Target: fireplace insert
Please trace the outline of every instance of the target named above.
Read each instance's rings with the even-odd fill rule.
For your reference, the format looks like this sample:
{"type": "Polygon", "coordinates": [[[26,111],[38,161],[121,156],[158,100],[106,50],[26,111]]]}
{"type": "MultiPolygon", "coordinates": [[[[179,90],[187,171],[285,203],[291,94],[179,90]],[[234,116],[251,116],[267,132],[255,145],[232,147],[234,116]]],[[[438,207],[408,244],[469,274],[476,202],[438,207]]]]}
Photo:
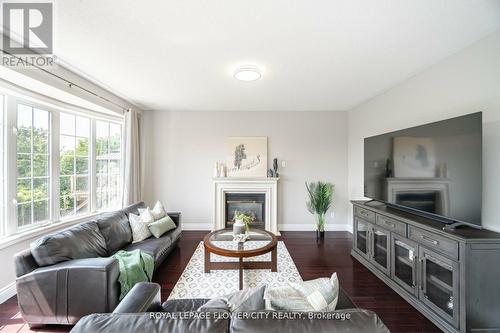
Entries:
{"type": "Polygon", "coordinates": [[[225,205],[226,227],[232,227],[234,216],[236,212],[245,214],[253,217],[254,221],[250,228],[265,229],[265,193],[225,193],[225,205]]]}

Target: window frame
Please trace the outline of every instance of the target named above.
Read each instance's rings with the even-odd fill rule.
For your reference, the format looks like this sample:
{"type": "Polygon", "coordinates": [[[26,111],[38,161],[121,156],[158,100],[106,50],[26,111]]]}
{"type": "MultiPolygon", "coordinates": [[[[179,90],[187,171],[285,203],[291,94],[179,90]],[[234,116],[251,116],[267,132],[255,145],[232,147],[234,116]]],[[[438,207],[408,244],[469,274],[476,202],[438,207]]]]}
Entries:
{"type": "MultiPolygon", "coordinates": [[[[124,117],[97,113],[62,103],[50,98],[38,98],[4,89],[0,86],[0,93],[4,98],[4,123],[3,131],[4,137],[4,172],[5,186],[3,190],[3,200],[0,204],[4,206],[3,215],[0,219],[0,239],[16,237],[35,232],[39,229],[53,227],[57,225],[70,224],[109,209],[97,210],[95,204],[96,198],[95,185],[96,181],[95,142],[95,124],[98,120],[115,123],[121,126],[121,134],[120,138],[123,161],[123,139],[124,117]],[[34,223],[28,226],[18,227],[17,206],[16,200],[17,194],[17,134],[15,130],[17,126],[17,104],[23,104],[49,112],[49,194],[49,221],[34,223]],[[89,180],[89,211],[84,214],[74,215],[61,219],[59,208],[60,186],[60,112],[90,119],[89,156],[89,164],[88,168],[89,180]]],[[[123,162],[120,171],[123,175],[123,162]]],[[[121,180],[121,188],[123,188],[123,177],[121,180]]]]}
{"type": "MultiPolygon", "coordinates": [[[[91,152],[95,147],[92,143],[91,139],[93,135],[92,129],[92,122],[95,121],[91,117],[67,112],[62,110],[59,114],[59,121],[62,113],[74,117],[75,133],[72,135],[60,133],[60,126],[59,129],[59,140],[62,136],[74,138],[73,165],[73,173],[70,175],[62,175],[59,169],[59,188],[61,177],[74,177],[74,186],[76,191],[77,178],[82,176],[82,174],[78,174],[76,169],[77,159],[78,157],[82,158],[83,157],[87,159],[87,184],[88,206],[88,211],[81,214],[77,214],[76,207],[76,197],[73,192],[73,214],[71,214],[66,217],[60,217],[60,221],[70,220],[81,216],[85,216],[92,212],[91,209],[91,200],[92,194],[90,185],[92,176],[91,171],[91,152]],[[76,123],[78,118],[85,118],[89,121],[88,128],[88,137],[78,136],[76,132],[76,123]],[[79,138],[84,138],[88,139],[88,154],[84,156],[76,154],[77,143],[79,138]]],[[[60,188],[59,189],[58,200],[59,200],[63,197],[60,188]]],[[[59,142],[59,168],[60,164],[61,154],[60,156],[61,147],[59,142]]],[[[60,215],[60,201],[58,201],[59,212],[60,215]]]]}
{"type": "MultiPolygon", "coordinates": [[[[118,124],[114,122],[106,120],[100,120],[98,119],[94,122],[97,126],[97,122],[101,122],[106,123],[107,127],[107,153],[108,157],[106,160],[106,165],[107,165],[105,173],[99,172],[97,165],[97,144],[93,150],[96,155],[94,156],[95,160],[95,180],[94,197],[97,207],[97,198],[98,182],[97,180],[99,176],[106,175],[106,199],[107,205],[104,209],[114,209],[118,207],[115,205],[110,205],[111,192],[110,181],[112,176],[118,176],[120,181],[117,188],[119,204],[122,204],[123,194],[123,160],[124,162],[123,153],[123,124],[118,124]],[[118,154],[120,154],[120,158],[119,160],[120,164],[119,173],[114,173],[110,172],[110,168],[112,159],[110,158],[112,153],[111,150],[111,125],[120,125],[120,150],[118,154]]],[[[97,130],[94,136],[95,140],[97,140],[97,130]]],[[[102,190],[100,192],[101,196],[102,196],[102,190]]]]}
{"type": "Polygon", "coordinates": [[[12,112],[15,113],[16,124],[15,125],[16,131],[15,136],[16,140],[15,144],[16,156],[15,154],[16,168],[16,174],[9,178],[15,179],[15,189],[16,195],[14,198],[16,205],[16,215],[17,231],[21,232],[25,230],[30,230],[39,226],[44,226],[49,224],[53,219],[52,203],[53,197],[53,178],[54,174],[52,169],[53,167],[53,161],[51,157],[53,152],[53,130],[52,111],[49,109],[40,105],[21,99],[16,99],[15,108],[12,112]],[[49,204],[48,212],[49,218],[38,222],[34,222],[34,210],[33,206],[36,201],[34,197],[33,191],[31,195],[31,217],[32,222],[27,225],[19,226],[17,205],[20,203],[17,200],[17,183],[18,179],[17,174],[17,132],[18,126],[17,122],[18,106],[23,105],[32,108],[31,138],[32,142],[31,143],[32,147],[30,152],[31,158],[31,174],[30,176],[32,192],[35,177],[40,177],[33,175],[33,162],[35,154],[33,150],[33,137],[34,115],[34,109],[37,109],[48,112],[49,119],[48,126],[48,150],[47,154],[48,160],[48,170],[47,177],[49,182],[48,187],[48,195],[47,199],[49,204]]]}

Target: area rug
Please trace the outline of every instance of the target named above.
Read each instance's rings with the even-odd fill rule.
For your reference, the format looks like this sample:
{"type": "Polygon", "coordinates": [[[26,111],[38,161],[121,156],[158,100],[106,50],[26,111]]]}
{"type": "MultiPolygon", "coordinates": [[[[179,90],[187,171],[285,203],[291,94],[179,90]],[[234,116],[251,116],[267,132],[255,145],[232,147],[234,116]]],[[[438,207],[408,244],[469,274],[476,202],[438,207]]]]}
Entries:
{"type": "MultiPolygon", "coordinates": [[[[212,298],[225,295],[238,290],[239,282],[239,274],[238,270],[213,270],[209,273],[204,273],[204,249],[203,242],[200,242],[189,262],[168,298],[168,299],[191,298],[212,298]]],[[[289,282],[303,281],[284,243],[280,240],[277,245],[277,260],[278,272],[273,272],[269,269],[247,270],[243,270],[243,288],[254,287],[264,284],[272,287],[285,285],[289,282]]],[[[263,255],[244,259],[246,261],[270,261],[271,254],[268,253],[263,255]]],[[[238,259],[219,256],[211,253],[211,261],[238,261],[238,259]]],[[[258,246],[258,241],[249,241],[246,247],[258,246]]]]}

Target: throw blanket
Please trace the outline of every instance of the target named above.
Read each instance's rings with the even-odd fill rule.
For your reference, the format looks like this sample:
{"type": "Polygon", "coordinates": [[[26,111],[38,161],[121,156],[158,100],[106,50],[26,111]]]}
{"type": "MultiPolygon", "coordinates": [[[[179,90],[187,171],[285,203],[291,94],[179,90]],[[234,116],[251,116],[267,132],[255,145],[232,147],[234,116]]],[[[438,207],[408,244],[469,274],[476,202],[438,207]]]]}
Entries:
{"type": "Polygon", "coordinates": [[[138,249],[133,251],[127,251],[121,250],[115,253],[112,257],[118,260],[119,264],[119,269],[120,271],[118,280],[121,286],[121,291],[119,299],[121,301],[137,282],[151,282],[154,266],[154,260],[152,256],[138,249]]]}

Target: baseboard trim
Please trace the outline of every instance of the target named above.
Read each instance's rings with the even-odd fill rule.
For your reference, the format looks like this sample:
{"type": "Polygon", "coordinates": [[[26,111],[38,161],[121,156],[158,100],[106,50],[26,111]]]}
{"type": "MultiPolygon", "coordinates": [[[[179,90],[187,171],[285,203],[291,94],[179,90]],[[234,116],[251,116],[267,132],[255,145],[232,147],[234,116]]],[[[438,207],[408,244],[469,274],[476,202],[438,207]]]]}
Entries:
{"type": "MultiPolygon", "coordinates": [[[[312,224],[279,224],[277,228],[281,231],[315,231],[316,229],[316,225],[311,223],[312,224]]],[[[347,231],[351,233],[352,233],[352,226],[349,224],[326,224],[325,227],[325,231],[347,231]]]]}
{"type": "Polygon", "coordinates": [[[16,286],[15,282],[13,282],[1,289],[0,290],[0,304],[3,303],[12,297],[16,295],[16,286]]]}

